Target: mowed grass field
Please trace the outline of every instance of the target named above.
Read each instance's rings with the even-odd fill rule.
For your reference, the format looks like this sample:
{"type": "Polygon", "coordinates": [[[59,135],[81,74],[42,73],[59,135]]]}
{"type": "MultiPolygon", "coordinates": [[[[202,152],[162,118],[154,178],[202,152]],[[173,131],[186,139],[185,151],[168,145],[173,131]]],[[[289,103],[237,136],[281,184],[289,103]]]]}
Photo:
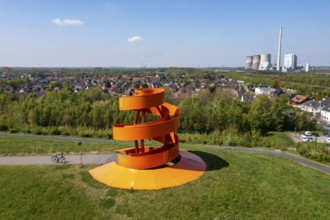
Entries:
{"type": "MultiPolygon", "coordinates": [[[[69,140],[46,139],[32,138],[8,137],[0,136],[0,156],[9,156],[32,155],[48,155],[52,154],[56,152],[62,152],[66,154],[79,154],[81,150],[84,153],[94,154],[101,153],[114,153],[115,150],[128,147],[134,147],[134,141],[119,141],[99,142],[90,142],[89,138],[85,141],[69,140]],[[81,145],[77,144],[81,141],[81,145]]],[[[160,143],[156,142],[157,141],[146,140],[145,143],[146,146],[160,146],[160,143]]],[[[180,146],[184,147],[187,146],[191,146],[188,144],[180,143],[180,146]]]]}
{"type": "MultiPolygon", "coordinates": [[[[125,147],[133,147],[134,143],[131,141],[113,141],[109,140],[109,142],[90,142],[90,139],[75,140],[66,140],[35,138],[29,137],[31,138],[10,137],[0,136],[0,156],[28,155],[46,155],[52,154],[56,152],[63,152],[66,154],[78,154],[81,150],[85,153],[108,153],[113,152],[118,149],[125,147]],[[83,144],[78,145],[79,141],[83,144]]],[[[286,133],[280,132],[272,132],[267,136],[263,138],[267,140],[275,146],[281,146],[281,149],[285,150],[288,147],[294,147],[294,142],[288,137],[286,133]]],[[[146,140],[146,145],[153,146],[159,146],[158,142],[146,140]]],[[[186,143],[180,143],[181,147],[188,147],[192,144],[186,143]]],[[[55,136],[55,138],[59,138],[59,136],[55,136]]]]}
{"type": "MultiPolygon", "coordinates": [[[[134,146],[134,142],[122,141],[97,142],[90,142],[87,138],[86,141],[68,140],[59,140],[55,139],[53,140],[49,139],[31,138],[10,137],[6,137],[2,136],[0,139],[0,156],[28,155],[43,155],[52,154],[56,152],[63,152],[66,154],[76,154],[82,151],[85,153],[105,153],[114,152],[114,150],[119,149],[125,147],[130,147],[134,146]],[[78,143],[81,142],[81,145],[78,143]]],[[[146,144],[159,145],[159,144],[153,141],[146,141],[146,144]]]]}
{"type": "Polygon", "coordinates": [[[93,180],[87,171],[95,166],[63,165],[23,166],[0,166],[0,219],[159,219],[330,219],[330,175],[277,156],[231,151],[191,145],[184,147],[197,154],[207,162],[207,170],[204,175],[197,180],[181,186],[157,191],[135,191],[110,188],[93,180]]]}

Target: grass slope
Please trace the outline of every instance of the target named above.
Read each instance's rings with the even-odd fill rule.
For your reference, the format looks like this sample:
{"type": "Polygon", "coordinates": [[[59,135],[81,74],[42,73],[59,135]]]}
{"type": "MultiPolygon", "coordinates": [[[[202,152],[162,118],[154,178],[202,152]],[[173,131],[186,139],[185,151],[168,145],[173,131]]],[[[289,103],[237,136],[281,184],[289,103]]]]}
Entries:
{"type": "Polygon", "coordinates": [[[0,166],[0,219],[125,219],[129,218],[140,219],[190,219],[194,218],[199,219],[329,219],[330,213],[330,175],[309,168],[288,160],[271,155],[267,155],[228,151],[194,146],[191,150],[202,157],[207,163],[207,172],[197,180],[181,186],[157,191],[135,191],[115,189],[103,185],[93,180],[88,173],[89,167],[80,167],[76,165],[42,166],[0,166]]]}
{"type": "MultiPolygon", "coordinates": [[[[82,142],[82,146],[78,145],[79,141],[57,140],[53,140],[33,138],[6,137],[5,137],[0,137],[0,155],[34,155],[51,154],[55,152],[76,153],[80,153],[81,149],[86,153],[97,153],[112,152],[116,149],[121,148],[118,146],[129,146],[129,144],[124,142],[82,142]]],[[[130,145],[132,145],[131,141],[130,145]]]]}
{"type": "MultiPolygon", "coordinates": [[[[134,141],[124,141],[102,142],[86,142],[82,141],[82,145],[78,145],[79,141],[57,140],[53,140],[34,138],[7,137],[0,137],[0,156],[9,155],[34,155],[51,154],[55,152],[63,152],[67,154],[79,153],[81,150],[85,153],[101,153],[112,152],[117,149],[124,147],[130,147],[134,146],[134,141]]],[[[154,141],[146,141],[146,144],[151,144],[154,146],[160,145],[154,141]]]]}

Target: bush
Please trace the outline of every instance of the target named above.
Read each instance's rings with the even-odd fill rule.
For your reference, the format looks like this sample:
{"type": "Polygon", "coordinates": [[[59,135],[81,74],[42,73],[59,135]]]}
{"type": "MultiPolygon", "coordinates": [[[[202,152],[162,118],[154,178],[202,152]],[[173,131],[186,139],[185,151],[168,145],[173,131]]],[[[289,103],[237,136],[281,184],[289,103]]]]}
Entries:
{"type": "Polygon", "coordinates": [[[56,129],[58,129],[61,135],[69,136],[70,135],[74,135],[75,132],[74,131],[75,129],[71,127],[65,126],[60,126],[56,129]]]}
{"type": "Polygon", "coordinates": [[[319,162],[330,162],[330,150],[327,145],[314,143],[312,145],[309,143],[298,143],[296,146],[296,148],[299,154],[310,159],[315,160],[319,162]]]}
{"type": "Polygon", "coordinates": [[[77,130],[78,136],[83,137],[93,137],[95,132],[96,131],[87,127],[77,127],[77,130]]]}
{"type": "Polygon", "coordinates": [[[252,147],[252,136],[249,134],[248,133],[244,134],[244,135],[240,137],[239,141],[239,145],[245,147],[252,147]]]}
{"type": "Polygon", "coordinates": [[[56,127],[52,127],[50,130],[50,135],[61,135],[61,131],[56,127]]]}
{"type": "Polygon", "coordinates": [[[19,131],[17,129],[11,128],[10,130],[9,128],[9,133],[17,133],[19,131]]]}
{"type": "Polygon", "coordinates": [[[0,125],[0,131],[7,131],[8,130],[7,126],[3,125],[0,125]]]}
{"type": "Polygon", "coordinates": [[[223,138],[220,132],[218,131],[220,130],[215,130],[215,131],[211,133],[208,137],[209,144],[222,145],[223,143],[223,138]]]}
{"type": "Polygon", "coordinates": [[[40,127],[35,127],[31,128],[31,133],[37,135],[41,135],[42,133],[42,128],[40,127]]]}

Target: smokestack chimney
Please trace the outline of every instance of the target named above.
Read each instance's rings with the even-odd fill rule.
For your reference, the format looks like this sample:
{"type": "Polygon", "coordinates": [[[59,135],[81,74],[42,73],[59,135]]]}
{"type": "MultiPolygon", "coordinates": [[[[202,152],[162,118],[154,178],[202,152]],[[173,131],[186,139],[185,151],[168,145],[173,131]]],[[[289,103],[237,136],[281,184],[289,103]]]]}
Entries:
{"type": "Polygon", "coordinates": [[[281,54],[282,38],[282,27],[280,28],[279,39],[278,50],[277,65],[277,71],[280,71],[281,69],[280,64],[281,66],[281,54]]]}

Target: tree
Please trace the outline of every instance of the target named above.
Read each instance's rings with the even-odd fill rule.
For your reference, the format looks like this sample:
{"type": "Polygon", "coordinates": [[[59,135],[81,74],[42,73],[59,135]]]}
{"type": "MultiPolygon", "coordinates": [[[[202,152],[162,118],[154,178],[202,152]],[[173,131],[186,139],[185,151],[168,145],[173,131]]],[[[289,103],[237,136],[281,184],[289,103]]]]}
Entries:
{"type": "Polygon", "coordinates": [[[254,103],[252,104],[251,109],[249,113],[249,117],[252,131],[253,130],[258,131],[263,135],[270,131],[272,127],[272,120],[270,112],[271,104],[271,102],[269,98],[265,95],[260,95],[254,103]]]}
{"type": "Polygon", "coordinates": [[[206,121],[207,123],[205,112],[205,108],[203,104],[201,103],[199,99],[195,98],[188,98],[184,100],[179,104],[179,108],[181,112],[181,125],[180,130],[184,132],[193,132],[206,133],[206,121]]]}
{"type": "Polygon", "coordinates": [[[288,115],[288,111],[289,107],[285,98],[279,97],[272,102],[269,113],[271,118],[271,123],[272,127],[271,130],[277,131],[281,131],[285,130],[288,119],[289,121],[288,115]]]}
{"type": "Polygon", "coordinates": [[[60,82],[58,81],[52,81],[54,82],[50,82],[48,86],[48,90],[51,91],[55,89],[56,87],[60,88],[60,82]]]}

